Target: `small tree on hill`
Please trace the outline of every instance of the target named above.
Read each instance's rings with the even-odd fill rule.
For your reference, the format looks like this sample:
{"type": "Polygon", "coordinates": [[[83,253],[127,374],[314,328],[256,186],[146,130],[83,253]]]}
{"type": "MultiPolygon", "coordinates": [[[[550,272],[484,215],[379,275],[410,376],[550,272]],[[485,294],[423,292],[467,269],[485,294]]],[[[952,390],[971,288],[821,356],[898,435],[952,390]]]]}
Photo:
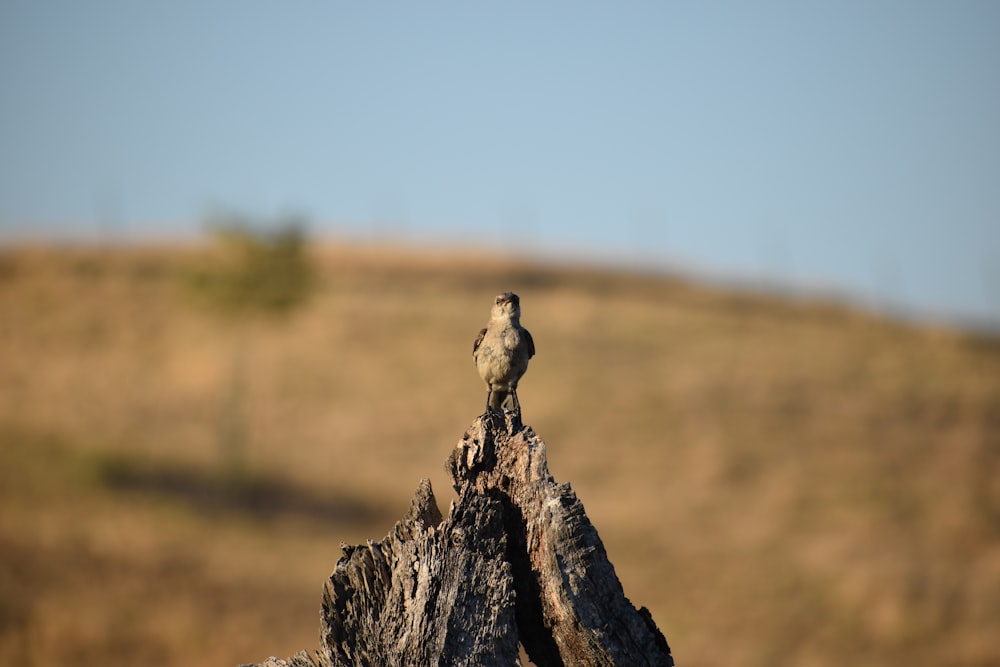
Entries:
{"type": "Polygon", "coordinates": [[[220,447],[227,477],[232,483],[241,480],[245,472],[246,429],[245,394],[250,325],[257,321],[281,321],[306,301],[314,286],[315,275],[307,254],[307,243],[303,222],[293,217],[262,224],[231,216],[208,223],[208,229],[213,243],[209,259],[188,272],[187,282],[196,299],[235,327],[230,376],[220,414],[220,447]]]}

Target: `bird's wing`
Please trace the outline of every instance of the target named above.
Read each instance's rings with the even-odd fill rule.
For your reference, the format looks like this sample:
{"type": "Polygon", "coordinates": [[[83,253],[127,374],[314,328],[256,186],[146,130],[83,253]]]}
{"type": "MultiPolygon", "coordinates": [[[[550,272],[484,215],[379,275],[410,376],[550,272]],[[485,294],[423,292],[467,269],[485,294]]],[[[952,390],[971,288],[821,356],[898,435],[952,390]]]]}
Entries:
{"type": "Polygon", "coordinates": [[[531,335],[526,329],[522,329],[526,341],[528,354],[529,359],[535,355],[535,348],[533,340],[531,335]]]}
{"type": "Polygon", "coordinates": [[[474,356],[484,338],[487,331],[487,329],[483,327],[478,334],[473,344],[473,354],[474,356]]]}

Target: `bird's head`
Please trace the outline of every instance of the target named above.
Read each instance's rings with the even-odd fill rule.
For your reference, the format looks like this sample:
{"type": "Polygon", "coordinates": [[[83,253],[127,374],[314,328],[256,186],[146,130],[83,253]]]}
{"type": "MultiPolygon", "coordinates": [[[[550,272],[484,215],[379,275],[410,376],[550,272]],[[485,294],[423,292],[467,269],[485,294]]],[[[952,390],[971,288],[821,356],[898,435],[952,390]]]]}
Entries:
{"type": "Polygon", "coordinates": [[[520,301],[518,295],[512,292],[506,292],[497,296],[491,312],[492,319],[510,319],[515,321],[519,319],[520,315],[520,301]]]}

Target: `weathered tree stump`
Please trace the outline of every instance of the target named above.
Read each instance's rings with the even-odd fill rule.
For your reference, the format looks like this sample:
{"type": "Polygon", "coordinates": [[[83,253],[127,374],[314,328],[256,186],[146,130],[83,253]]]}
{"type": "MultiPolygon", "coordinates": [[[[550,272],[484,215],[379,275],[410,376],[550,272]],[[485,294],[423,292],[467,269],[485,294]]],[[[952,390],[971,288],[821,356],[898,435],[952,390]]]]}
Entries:
{"type": "Polygon", "coordinates": [[[536,666],[672,666],[670,648],[645,608],[636,610],[626,597],[599,537],[569,484],[557,484],[548,471],[544,442],[512,412],[489,411],[475,421],[446,462],[459,498],[443,519],[428,480],[422,480],[407,514],[382,541],[346,547],[323,591],[319,650],[314,659],[304,651],[286,660],[270,659],[258,667],[324,667],[396,665],[519,666],[519,643],[536,666]]]}

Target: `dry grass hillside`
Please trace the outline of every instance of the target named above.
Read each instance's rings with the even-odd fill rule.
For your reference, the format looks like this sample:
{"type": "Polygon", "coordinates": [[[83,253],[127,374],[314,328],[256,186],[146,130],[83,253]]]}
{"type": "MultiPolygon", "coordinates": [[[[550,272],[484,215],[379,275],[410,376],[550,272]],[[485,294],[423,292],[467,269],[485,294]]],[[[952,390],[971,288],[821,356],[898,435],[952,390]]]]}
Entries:
{"type": "Polygon", "coordinates": [[[1000,342],[944,329],[896,324],[845,307],[730,292],[659,277],[516,262],[483,256],[327,246],[314,251],[317,285],[309,301],[282,316],[244,317],[214,313],[196,298],[186,277],[207,258],[203,248],[56,249],[8,247],[0,256],[0,662],[13,665],[229,665],[316,647],[321,586],[339,556],[339,543],[382,537],[404,512],[420,478],[429,476],[443,505],[452,497],[442,464],[486,399],[471,359],[471,344],[497,292],[515,290],[539,350],[519,390],[525,420],[548,442],[549,466],[558,481],[570,481],[598,529],[631,601],[649,607],[681,665],[996,665],[1000,655],[1000,342]]]}

